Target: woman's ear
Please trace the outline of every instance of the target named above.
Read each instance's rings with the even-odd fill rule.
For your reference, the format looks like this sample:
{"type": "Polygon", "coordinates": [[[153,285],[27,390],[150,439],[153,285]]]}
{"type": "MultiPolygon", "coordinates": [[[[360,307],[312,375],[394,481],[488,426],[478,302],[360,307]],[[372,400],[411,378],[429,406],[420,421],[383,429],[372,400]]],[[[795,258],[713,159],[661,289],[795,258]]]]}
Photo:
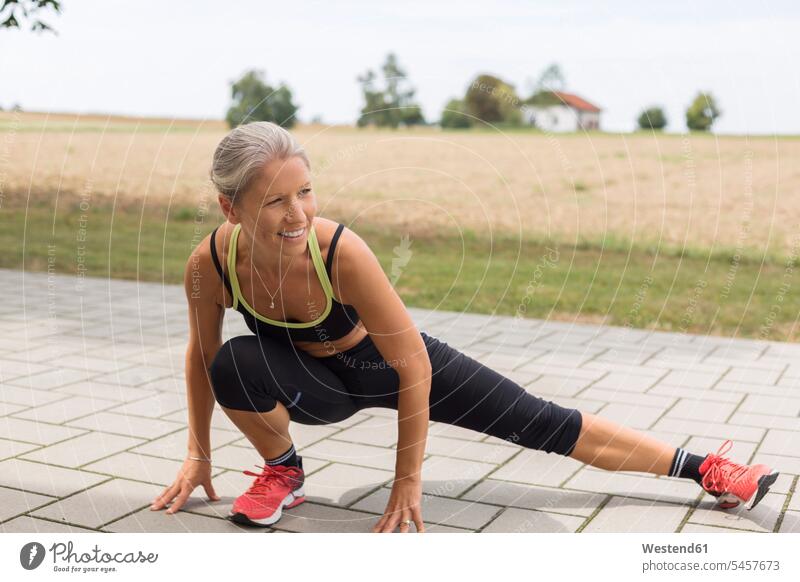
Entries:
{"type": "Polygon", "coordinates": [[[240,221],[237,210],[229,198],[220,194],[218,197],[218,202],[222,211],[226,218],[228,222],[232,224],[236,224],[240,221]]]}

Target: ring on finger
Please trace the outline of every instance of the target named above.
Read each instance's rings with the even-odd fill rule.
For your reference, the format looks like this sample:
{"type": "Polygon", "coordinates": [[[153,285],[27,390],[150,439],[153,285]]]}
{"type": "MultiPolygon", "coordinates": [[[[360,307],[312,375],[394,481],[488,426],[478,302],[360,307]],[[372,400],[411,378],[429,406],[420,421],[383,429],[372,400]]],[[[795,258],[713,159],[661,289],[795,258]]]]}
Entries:
{"type": "Polygon", "coordinates": [[[401,521],[400,525],[402,526],[404,525],[410,528],[410,527],[413,523],[413,520],[409,519],[408,519],[401,521]]]}

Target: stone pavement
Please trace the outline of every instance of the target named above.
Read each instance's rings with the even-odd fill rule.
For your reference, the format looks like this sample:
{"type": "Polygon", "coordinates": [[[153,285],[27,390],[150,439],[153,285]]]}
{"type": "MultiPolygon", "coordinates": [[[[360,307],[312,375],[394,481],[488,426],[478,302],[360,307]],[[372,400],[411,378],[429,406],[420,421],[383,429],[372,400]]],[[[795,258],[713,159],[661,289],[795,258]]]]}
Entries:
{"type": "MultiPolygon", "coordinates": [[[[389,492],[395,453],[396,412],[371,408],[333,426],[291,426],[307,472],[307,502],[288,512],[273,530],[244,529],[224,519],[232,501],[252,480],[240,473],[261,461],[247,441],[218,409],[214,414],[212,434],[215,486],[223,500],[208,504],[199,488],[184,510],[173,516],[148,510],[149,502],[174,478],[187,449],[186,410],[183,364],[187,326],[182,287],[0,270],[0,531],[7,532],[368,532],[383,511],[389,492]]],[[[712,499],[691,482],[647,475],[603,472],[570,459],[533,451],[478,433],[432,422],[424,467],[423,513],[430,532],[800,532],[800,493],[796,494],[800,463],[800,345],[477,315],[410,309],[418,326],[518,382],[532,393],[609,418],[695,452],[715,451],[726,438],[736,439],[731,455],[735,460],[768,462],[783,473],[770,493],[754,511],[712,509],[712,499]]],[[[229,312],[224,325],[224,338],[247,332],[238,314],[229,312]]]]}

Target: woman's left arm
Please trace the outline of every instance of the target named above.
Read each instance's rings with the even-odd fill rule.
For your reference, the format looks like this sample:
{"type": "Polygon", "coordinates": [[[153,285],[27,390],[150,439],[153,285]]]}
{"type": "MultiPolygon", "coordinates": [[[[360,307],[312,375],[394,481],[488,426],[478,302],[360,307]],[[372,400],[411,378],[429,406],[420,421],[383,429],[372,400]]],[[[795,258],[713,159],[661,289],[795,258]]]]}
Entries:
{"type": "Polygon", "coordinates": [[[377,532],[391,532],[405,520],[410,519],[415,523],[418,532],[425,531],[421,513],[421,467],[425,451],[429,418],[429,397],[431,386],[431,366],[426,346],[417,328],[401,300],[390,283],[374,254],[364,241],[351,231],[346,230],[342,235],[335,257],[333,269],[339,289],[333,288],[336,295],[355,307],[361,320],[383,358],[397,373],[399,378],[398,413],[398,437],[394,484],[385,513],[373,530],[377,532]]]}

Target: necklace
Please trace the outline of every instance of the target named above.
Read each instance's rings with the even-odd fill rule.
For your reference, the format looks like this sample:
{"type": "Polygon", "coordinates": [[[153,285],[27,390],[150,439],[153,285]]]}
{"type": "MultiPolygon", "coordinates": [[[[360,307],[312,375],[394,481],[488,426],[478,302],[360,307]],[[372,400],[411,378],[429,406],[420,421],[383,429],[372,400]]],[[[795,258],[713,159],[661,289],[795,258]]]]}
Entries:
{"type": "Polygon", "coordinates": [[[256,269],[256,274],[261,281],[262,285],[266,291],[270,296],[270,308],[275,308],[274,299],[278,292],[285,278],[288,273],[293,262],[295,257],[292,257],[286,271],[280,281],[275,293],[274,294],[270,293],[266,286],[264,281],[259,272],[256,269]]]}

